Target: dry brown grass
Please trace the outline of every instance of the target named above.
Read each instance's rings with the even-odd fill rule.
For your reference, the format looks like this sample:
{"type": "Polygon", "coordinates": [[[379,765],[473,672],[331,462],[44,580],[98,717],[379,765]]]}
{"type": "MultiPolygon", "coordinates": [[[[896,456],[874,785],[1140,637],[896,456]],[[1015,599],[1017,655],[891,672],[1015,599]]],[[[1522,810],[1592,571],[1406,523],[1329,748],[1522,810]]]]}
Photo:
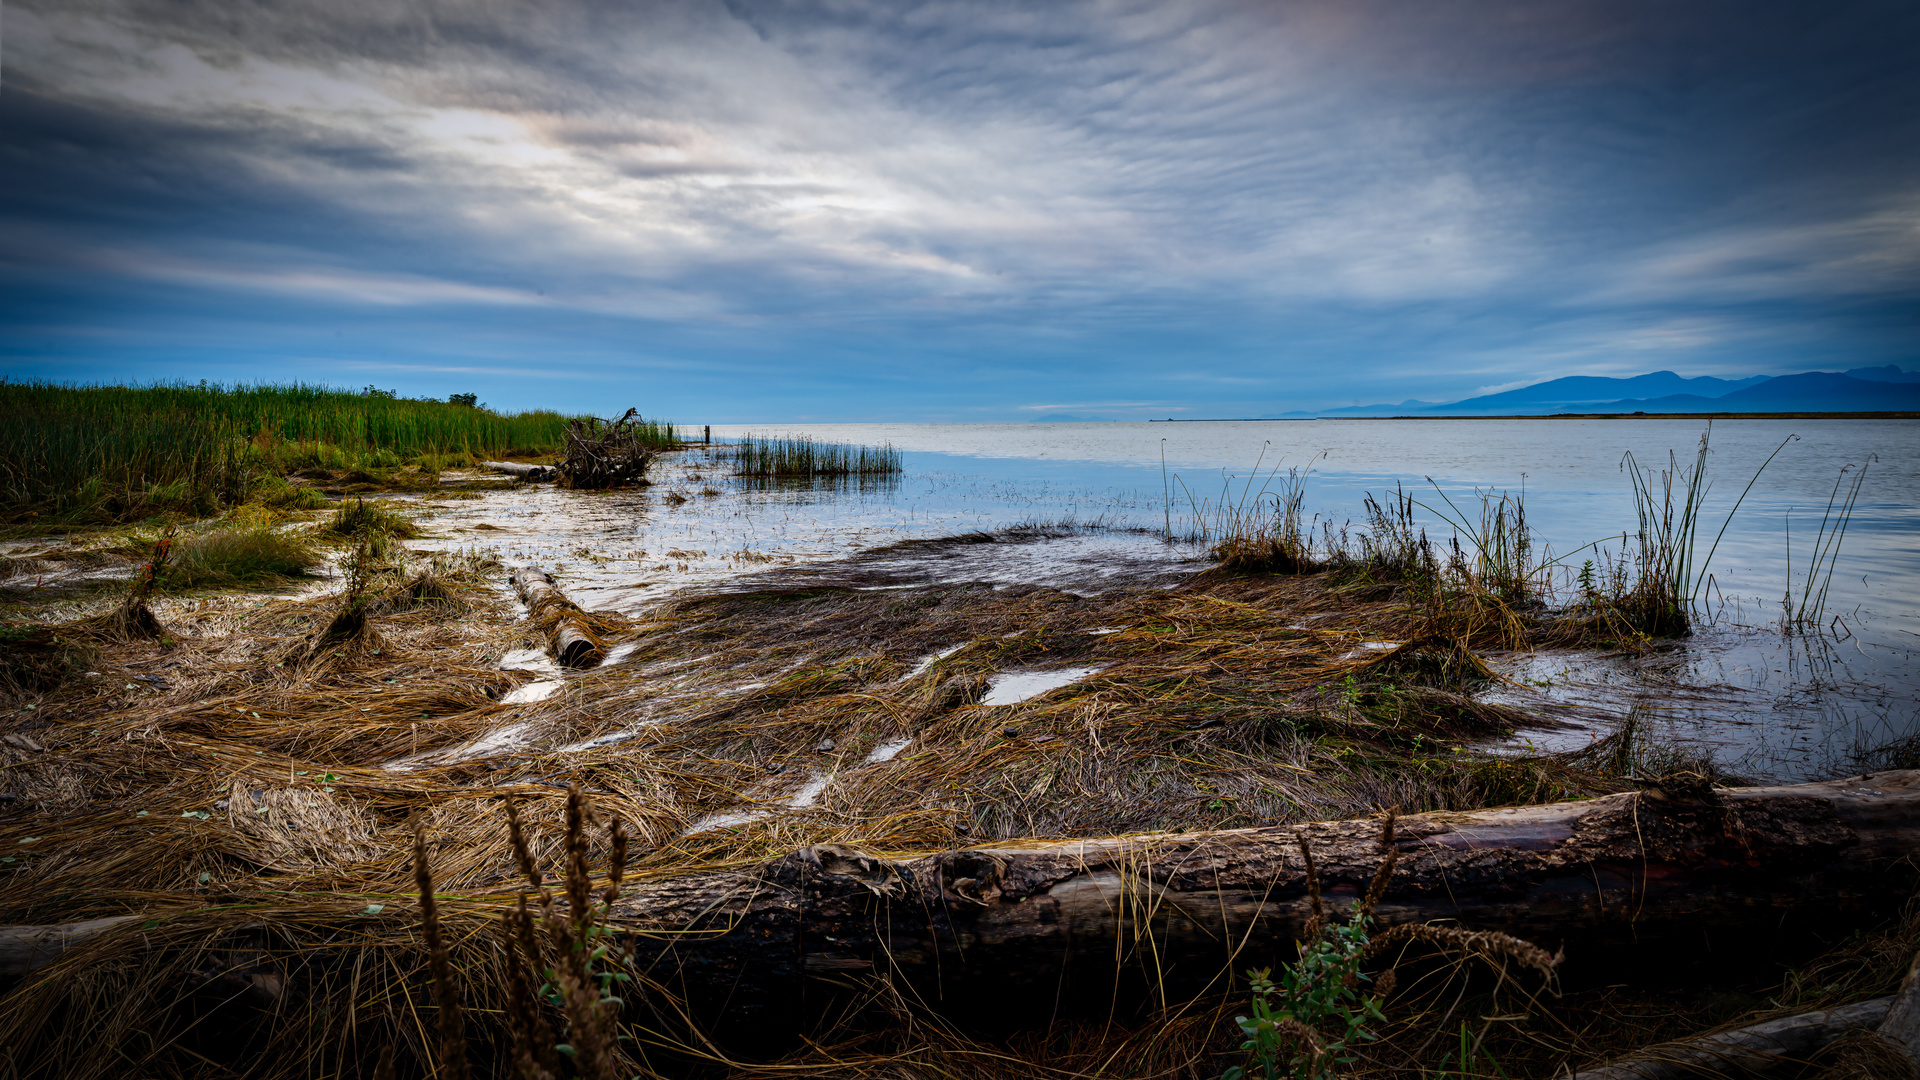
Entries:
{"type": "MultiPolygon", "coordinates": [[[[1418,608],[1332,575],[1212,578],[1184,588],[1076,596],[1050,589],[961,585],[861,591],[856,567],[845,580],[768,576],[757,590],[684,597],[637,623],[608,619],[609,644],[635,646],[623,662],[567,676],[559,693],[524,705],[500,700],[535,676],[498,667],[507,651],[544,646],[498,589],[504,567],[449,559],[370,572],[361,583],[370,634],[348,647],[300,648],[324,637],[344,598],[207,597],[155,603],[174,643],[117,637],[92,671],[40,692],[7,722],[31,744],[0,743],[8,856],[0,881],[0,923],[30,924],[139,913],[0,998],[0,1045],[16,1048],[5,1075],[343,1075],[369,1072],[385,1047],[403,1076],[440,1056],[414,877],[416,831],[430,861],[447,964],[462,991],[472,1063],[482,1076],[510,1068],[516,929],[502,917],[523,893],[505,802],[518,801],[530,862],[550,873],[613,856],[610,838],[566,826],[569,784],[633,838],[630,874],[657,875],[763,858],[821,842],[903,854],[997,839],[1216,828],[1565,799],[1618,786],[1564,762],[1487,759],[1465,748],[1523,719],[1472,697],[1488,673],[1462,638],[1424,636],[1418,608]],[[1016,705],[980,704],[991,675],[1066,666],[1098,668],[1092,676],[1016,705]],[[873,751],[910,739],[887,761],[873,751]],[[795,796],[825,777],[811,802],[795,796]]],[[[873,983],[798,1049],[767,1065],[728,1063],[655,994],[621,1014],[637,1069],[710,1075],[1015,1076],[1213,1076],[1235,1040],[1229,998],[1194,1002],[1131,1024],[1056,1023],[997,1038],[963,1031],[873,983]]],[[[1467,974],[1408,977],[1403,1018],[1379,1047],[1378,1075],[1401,1075],[1435,1033],[1458,1023],[1467,974]]],[[[1561,1025],[1547,1041],[1564,1060],[1606,1040],[1592,1015],[1525,998],[1519,1007],[1561,1025]]],[[[1534,1061],[1496,1025],[1479,1042],[1514,1060],[1534,1061]]],[[[1497,988],[1476,1016],[1502,1015],[1513,985],[1497,988]]]]}

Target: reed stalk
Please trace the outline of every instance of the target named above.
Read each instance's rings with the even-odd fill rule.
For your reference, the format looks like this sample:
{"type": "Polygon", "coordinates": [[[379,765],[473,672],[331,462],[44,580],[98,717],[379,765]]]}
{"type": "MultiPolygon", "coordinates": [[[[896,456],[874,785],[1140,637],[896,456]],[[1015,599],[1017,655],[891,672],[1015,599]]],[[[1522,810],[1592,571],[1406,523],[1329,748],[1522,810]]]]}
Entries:
{"type": "Polygon", "coordinates": [[[876,446],[819,441],[806,436],[780,437],[748,435],[731,445],[725,452],[734,462],[736,475],[748,477],[797,477],[874,476],[897,474],[903,470],[901,453],[889,444],[876,446]]]}
{"type": "Polygon", "coordinates": [[[1794,595],[1790,519],[1787,534],[1787,589],[1783,604],[1786,623],[1791,628],[1818,628],[1824,616],[1828,595],[1841,546],[1869,466],[1878,457],[1870,457],[1867,463],[1861,465],[1848,484],[1848,473],[1855,468],[1849,464],[1840,470],[1817,530],[1799,596],[1794,595]]]}
{"type": "Polygon", "coordinates": [[[1702,514],[1710,485],[1707,469],[1711,430],[1711,422],[1701,436],[1693,466],[1683,469],[1670,450],[1668,468],[1655,475],[1652,469],[1642,469],[1630,450],[1623,457],[1621,466],[1631,479],[1638,529],[1631,539],[1636,546],[1631,584],[1625,593],[1613,600],[1611,607],[1636,630],[1654,636],[1679,636],[1690,632],[1693,609],[1706,584],[1712,559],[1732,520],[1765,469],[1796,435],[1788,435],[1756,470],[1722,522],[1704,558],[1695,558],[1702,514]]]}

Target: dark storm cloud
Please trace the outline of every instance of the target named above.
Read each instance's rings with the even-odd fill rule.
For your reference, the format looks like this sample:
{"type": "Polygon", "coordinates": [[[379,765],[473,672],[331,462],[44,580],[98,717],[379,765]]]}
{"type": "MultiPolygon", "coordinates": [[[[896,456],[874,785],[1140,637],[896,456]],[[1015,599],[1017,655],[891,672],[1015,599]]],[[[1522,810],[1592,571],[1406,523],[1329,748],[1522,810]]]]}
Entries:
{"type": "Polygon", "coordinates": [[[706,3],[605,4],[17,3],[9,13],[0,119],[0,266],[16,286],[0,304],[10,368],[38,374],[190,375],[180,352],[269,357],[285,375],[505,366],[532,356],[587,378],[645,371],[648,387],[710,414],[777,415],[794,400],[839,401],[839,415],[1008,415],[1097,381],[1110,402],[1256,407],[1456,395],[1544,376],[1680,368],[1692,374],[1912,360],[1920,279],[1919,15],[1907,6],[1581,3],[706,3]],[[138,329],[179,349],[142,351],[138,329]]]}

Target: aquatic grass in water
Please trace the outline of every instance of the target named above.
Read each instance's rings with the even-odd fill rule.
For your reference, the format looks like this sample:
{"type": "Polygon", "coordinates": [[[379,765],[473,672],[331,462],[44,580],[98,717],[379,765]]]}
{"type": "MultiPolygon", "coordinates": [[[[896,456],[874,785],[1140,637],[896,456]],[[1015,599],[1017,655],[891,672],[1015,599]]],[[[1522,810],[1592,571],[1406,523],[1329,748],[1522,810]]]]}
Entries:
{"type": "Polygon", "coordinates": [[[1868,466],[1876,459],[1870,458],[1853,476],[1842,499],[1841,490],[1853,465],[1844,466],[1840,471],[1822,517],[1798,599],[1794,596],[1790,523],[1789,518],[1787,538],[1788,585],[1783,602],[1785,620],[1789,628],[1817,628],[1823,617],[1841,543],[1847,530],[1868,466]]]}
{"type": "Polygon", "coordinates": [[[726,452],[735,460],[735,474],[747,477],[795,477],[887,475],[900,473],[903,468],[900,452],[889,444],[877,446],[819,441],[803,436],[779,438],[748,435],[732,445],[726,452]]]}
{"type": "Polygon", "coordinates": [[[1317,455],[1304,466],[1289,467],[1286,478],[1274,489],[1280,466],[1276,464],[1263,479],[1259,476],[1270,441],[1263,449],[1236,498],[1232,490],[1234,477],[1223,477],[1219,501],[1197,497],[1177,474],[1165,483],[1167,538],[1175,539],[1171,524],[1171,485],[1178,485],[1188,501],[1187,526],[1180,539],[1211,544],[1211,553],[1229,573],[1304,573],[1314,568],[1311,524],[1302,521],[1306,487],[1314,462],[1326,455],[1317,455]],[[1261,480],[1258,491],[1252,486],[1257,479],[1261,480]]]}
{"type": "Polygon", "coordinates": [[[1682,470],[1671,451],[1669,468],[1655,475],[1652,469],[1642,470],[1629,450],[1621,462],[1632,483],[1639,531],[1631,538],[1636,545],[1632,575],[1619,578],[1628,586],[1624,592],[1608,599],[1611,613],[1623,618],[1634,629],[1653,636],[1679,636],[1690,632],[1693,606],[1708,582],[1708,567],[1735,514],[1761,474],[1785,446],[1799,437],[1790,435],[1761,463],[1722,523],[1705,557],[1696,561],[1695,552],[1705,499],[1710,487],[1707,475],[1711,423],[1701,436],[1694,465],[1682,470]]]}

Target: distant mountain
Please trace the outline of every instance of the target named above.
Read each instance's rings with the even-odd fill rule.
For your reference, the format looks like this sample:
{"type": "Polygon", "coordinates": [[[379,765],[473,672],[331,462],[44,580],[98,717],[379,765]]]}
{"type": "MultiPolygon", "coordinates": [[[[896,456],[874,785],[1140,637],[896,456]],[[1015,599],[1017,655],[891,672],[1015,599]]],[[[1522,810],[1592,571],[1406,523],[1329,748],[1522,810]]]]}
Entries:
{"type": "Polygon", "coordinates": [[[1628,378],[1569,376],[1513,390],[1446,403],[1417,401],[1276,414],[1271,419],[1311,416],[1334,417],[1539,415],[1557,413],[1669,412],[1918,411],[1914,393],[1920,374],[1887,364],[1881,367],[1853,369],[1845,373],[1811,372],[1773,378],[1761,376],[1730,380],[1711,377],[1684,377],[1666,370],[1628,378]]]}
{"type": "Polygon", "coordinates": [[[1644,398],[1686,395],[1715,398],[1767,382],[1765,375],[1736,380],[1705,377],[1685,378],[1669,370],[1626,378],[1578,376],[1565,377],[1506,392],[1467,399],[1437,408],[1464,413],[1500,412],[1585,411],[1568,407],[1631,398],[1644,398]]]}
{"type": "Polygon", "coordinates": [[[1686,394],[1647,399],[1631,399],[1558,411],[1588,413],[1655,412],[1920,411],[1920,379],[1898,381],[1861,379],[1829,372],[1811,372],[1769,379],[1737,391],[1714,397],[1686,394]]]}
{"type": "Polygon", "coordinates": [[[1843,374],[1856,379],[1868,381],[1904,383],[1920,383],[1920,371],[1909,372],[1893,365],[1887,365],[1879,367],[1850,369],[1843,374]]]}

